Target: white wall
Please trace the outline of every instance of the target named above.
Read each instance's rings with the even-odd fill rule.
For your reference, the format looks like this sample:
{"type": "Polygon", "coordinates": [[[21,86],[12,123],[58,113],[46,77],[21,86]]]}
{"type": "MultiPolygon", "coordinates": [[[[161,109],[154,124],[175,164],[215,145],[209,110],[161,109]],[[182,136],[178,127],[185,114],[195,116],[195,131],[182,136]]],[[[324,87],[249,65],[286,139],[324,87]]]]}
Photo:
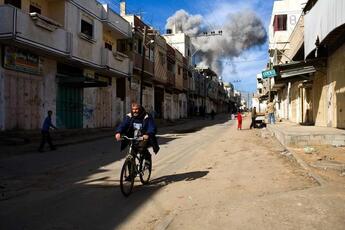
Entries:
{"type": "Polygon", "coordinates": [[[78,60],[83,61],[90,62],[87,64],[92,64],[100,66],[101,64],[101,49],[103,46],[103,25],[101,21],[93,15],[89,13],[82,10],[76,6],[68,2],[66,11],[67,17],[66,24],[65,26],[67,30],[73,33],[73,41],[72,54],[73,58],[80,59],[78,60]],[[93,40],[89,40],[84,38],[80,35],[80,30],[81,20],[84,14],[93,21],[93,40]]]}
{"type": "Polygon", "coordinates": [[[56,124],[56,106],[57,86],[56,81],[57,65],[56,61],[44,58],[45,59],[41,58],[41,62],[42,61],[44,66],[43,71],[43,95],[42,102],[43,108],[41,112],[41,116],[42,120],[47,114],[47,111],[51,110],[52,112],[53,110],[53,115],[52,119],[54,124],[56,124]]]}
{"type": "Polygon", "coordinates": [[[276,48],[281,49],[284,47],[284,49],[288,49],[290,45],[286,44],[278,44],[276,43],[283,42],[287,42],[289,37],[297,23],[300,16],[306,0],[286,0],[282,1],[275,1],[273,7],[272,14],[269,26],[269,44],[270,42],[269,48],[272,49],[276,48]],[[274,20],[274,15],[278,15],[281,14],[286,14],[287,16],[287,30],[285,31],[278,31],[274,32],[273,22],[274,20]]]}

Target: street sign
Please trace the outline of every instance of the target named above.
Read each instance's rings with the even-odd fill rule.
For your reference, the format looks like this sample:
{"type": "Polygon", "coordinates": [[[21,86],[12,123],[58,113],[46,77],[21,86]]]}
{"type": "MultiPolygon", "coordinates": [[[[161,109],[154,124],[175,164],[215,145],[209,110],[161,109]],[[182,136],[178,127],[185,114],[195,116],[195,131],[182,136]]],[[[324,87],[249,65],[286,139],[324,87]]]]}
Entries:
{"type": "Polygon", "coordinates": [[[264,79],[269,78],[277,76],[275,69],[271,69],[271,70],[262,71],[263,80],[264,79]]]}

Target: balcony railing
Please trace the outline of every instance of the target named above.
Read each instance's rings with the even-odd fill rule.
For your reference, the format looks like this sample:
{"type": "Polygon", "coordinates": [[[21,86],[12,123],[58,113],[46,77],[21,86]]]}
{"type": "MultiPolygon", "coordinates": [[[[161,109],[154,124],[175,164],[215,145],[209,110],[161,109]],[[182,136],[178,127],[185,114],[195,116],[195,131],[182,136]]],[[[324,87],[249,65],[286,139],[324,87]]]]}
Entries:
{"type": "MultiPolygon", "coordinates": [[[[144,71],[152,75],[153,75],[154,69],[154,63],[149,60],[145,58],[144,69],[144,71]]],[[[136,53],[133,54],[134,58],[134,67],[137,69],[141,70],[142,68],[142,56],[140,54],[136,53]]]]}
{"type": "Polygon", "coordinates": [[[71,0],[71,2],[72,2],[80,8],[97,17],[100,18],[102,17],[104,9],[103,10],[102,4],[95,0],[87,0],[89,1],[81,0],[71,0]]]}
{"type": "Polygon", "coordinates": [[[68,55],[71,51],[71,47],[72,37],[70,33],[63,29],[59,28],[59,24],[48,18],[34,14],[32,16],[18,9],[8,5],[2,5],[0,8],[0,39],[12,39],[14,40],[36,48],[39,48],[43,50],[51,53],[55,53],[61,55],[68,55]]]}
{"type": "Polygon", "coordinates": [[[131,37],[131,27],[129,23],[123,18],[119,15],[109,8],[109,5],[103,5],[104,9],[102,18],[104,23],[105,23],[116,30],[120,32],[123,36],[127,37],[131,37]]]}
{"type": "Polygon", "coordinates": [[[170,85],[175,86],[175,74],[172,72],[168,71],[167,74],[167,83],[170,85]]]}
{"type": "Polygon", "coordinates": [[[130,60],[127,55],[121,53],[116,51],[112,51],[108,49],[102,48],[101,52],[102,54],[102,66],[106,66],[107,67],[111,70],[125,74],[131,74],[132,70],[130,67],[130,60]]]}

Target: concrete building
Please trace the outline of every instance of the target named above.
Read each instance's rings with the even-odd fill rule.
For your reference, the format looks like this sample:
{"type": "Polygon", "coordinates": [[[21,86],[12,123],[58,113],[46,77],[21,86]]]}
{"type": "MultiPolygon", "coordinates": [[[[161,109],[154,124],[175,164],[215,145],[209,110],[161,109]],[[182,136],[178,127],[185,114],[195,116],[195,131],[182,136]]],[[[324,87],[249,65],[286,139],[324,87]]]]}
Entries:
{"type": "Polygon", "coordinates": [[[131,29],[129,23],[114,12],[106,5],[102,5],[96,1],[88,1],[72,0],[66,1],[20,0],[0,0],[0,7],[0,38],[1,54],[3,64],[0,68],[0,109],[0,130],[19,129],[39,129],[48,110],[53,110],[57,126],[61,128],[113,127],[122,117],[124,113],[124,103],[126,99],[126,83],[125,79],[131,75],[131,63],[128,57],[121,52],[120,41],[131,38],[131,29]]]}
{"type": "Polygon", "coordinates": [[[126,13],[126,4],[124,0],[120,6],[120,15],[129,22],[132,27],[133,32],[133,36],[130,42],[130,56],[133,63],[133,74],[130,80],[130,93],[129,97],[131,102],[133,101],[140,102],[147,111],[151,111],[154,104],[154,86],[153,86],[155,54],[154,50],[155,44],[154,40],[155,38],[155,31],[149,26],[142,21],[141,18],[135,15],[131,15],[126,13]]]}
{"type": "Polygon", "coordinates": [[[157,34],[155,36],[155,51],[154,49],[156,60],[155,58],[154,79],[154,107],[153,105],[154,113],[156,118],[161,118],[165,117],[164,110],[164,95],[165,87],[166,87],[168,83],[167,68],[167,47],[166,40],[161,35],[157,34]]]}
{"type": "Polygon", "coordinates": [[[276,98],[278,109],[277,115],[281,117],[297,123],[320,126],[325,126],[339,128],[345,128],[345,120],[343,111],[344,107],[345,96],[343,90],[345,85],[343,76],[345,71],[343,63],[345,59],[344,54],[344,30],[345,20],[343,12],[345,5],[343,1],[331,0],[333,1],[311,0],[304,5],[303,13],[297,22],[295,27],[289,35],[287,48],[277,49],[273,53],[272,59],[275,61],[273,66],[277,73],[270,90],[276,91],[276,98]]]}
{"type": "Polygon", "coordinates": [[[345,43],[344,39],[345,35],[345,2],[340,0],[333,0],[327,1],[323,0],[313,1],[309,0],[304,10],[305,15],[304,24],[304,58],[313,60],[315,62],[320,59],[321,63],[316,67],[321,70],[314,73],[311,85],[313,93],[312,95],[313,105],[311,113],[315,125],[340,128],[345,129],[345,69],[345,43]]]}
{"type": "Polygon", "coordinates": [[[191,50],[192,45],[189,36],[181,32],[176,33],[175,28],[171,29],[168,29],[166,34],[163,35],[166,40],[168,44],[178,51],[182,56],[182,63],[177,64],[177,75],[183,74],[181,79],[179,75],[176,79],[177,87],[180,91],[178,94],[179,112],[179,117],[183,118],[188,116],[188,103],[192,101],[192,99],[188,97],[189,78],[192,78],[191,69],[192,69],[191,65],[192,61],[191,50]]]}

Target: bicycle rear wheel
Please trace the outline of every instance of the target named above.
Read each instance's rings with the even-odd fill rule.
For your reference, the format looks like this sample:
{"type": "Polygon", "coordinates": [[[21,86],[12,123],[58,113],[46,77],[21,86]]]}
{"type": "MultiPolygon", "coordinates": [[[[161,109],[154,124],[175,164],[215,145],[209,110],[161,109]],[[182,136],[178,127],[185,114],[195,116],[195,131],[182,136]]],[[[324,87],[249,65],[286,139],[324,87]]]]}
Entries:
{"type": "Polygon", "coordinates": [[[141,156],[140,163],[140,171],[139,175],[141,183],[145,185],[146,184],[148,183],[151,175],[152,165],[152,161],[150,156],[147,160],[144,156],[141,156]]]}
{"type": "Polygon", "coordinates": [[[123,165],[121,170],[120,181],[120,186],[122,194],[127,197],[128,196],[129,196],[132,191],[134,183],[135,171],[133,163],[133,161],[129,159],[126,159],[123,165]]]}

